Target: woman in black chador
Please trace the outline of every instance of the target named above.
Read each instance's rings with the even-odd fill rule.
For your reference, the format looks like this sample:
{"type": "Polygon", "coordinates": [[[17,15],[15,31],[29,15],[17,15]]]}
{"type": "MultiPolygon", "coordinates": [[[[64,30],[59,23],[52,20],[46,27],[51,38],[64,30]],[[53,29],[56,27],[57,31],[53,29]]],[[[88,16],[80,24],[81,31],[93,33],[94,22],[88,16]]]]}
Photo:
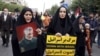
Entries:
{"type": "MultiPolygon", "coordinates": [[[[16,27],[19,26],[26,24],[28,24],[32,22],[36,22],[33,20],[33,13],[31,9],[29,8],[24,8],[21,13],[19,17],[18,16],[18,20],[14,29],[13,35],[12,38],[11,42],[12,40],[11,44],[12,43],[13,56],[41,56],[40,52],[41,53],[40,51],[42,50],[39,50],[38,45],[39,47],[40,42],[39,44],[40,41],[39,41],[41,37],[42,32],[38,26],[38,29],[36,29],[37,33],[38,33],[37,40],[37,47],[36,48],[22,53],[20,50],[20,49],[19,45],[16,31],[16,27]]],[[[35,23],[38,25],[37,22],[35,23]]],[[[43,56],[43,55],[42,54],[42,56],[43,56]]]]}
{"type": "Polygon", "coordinates": [[[75,32],[77,37],[76,50],[76,56],[85,56],[85,35],[86,37],[84,24],[85,23],[84,18],[84,16],[79,16],[75,21],[73,25],[74,25],[75,32]]]}
{"type": "Polygon", "coordinates": [[[48,32],[49,36],[50,34],[59,36],[66,35],[73,35],[73,31],[71,22],[68,15],[66,7],[62,6],[59,8],[58,9],[55,14],[49,26],[47,34],[48,32]]]}

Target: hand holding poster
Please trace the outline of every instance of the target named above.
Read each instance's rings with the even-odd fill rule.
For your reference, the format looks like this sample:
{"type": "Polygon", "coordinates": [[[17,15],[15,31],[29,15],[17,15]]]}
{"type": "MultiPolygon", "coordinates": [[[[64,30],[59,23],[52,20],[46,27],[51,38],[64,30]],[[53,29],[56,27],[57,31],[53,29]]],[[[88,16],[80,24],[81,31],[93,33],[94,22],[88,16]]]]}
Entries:
{"type": "Polygon", "coordinates": [[[37,35],[36,28],[37,30],[37,26],[34,22],[32,23],[31,23],[23,25],[16,27],[17,34],[19,45],[21,52],[25,52],[36,48],[37,46],[37,35]]]}
{"type": "Polygon", "coordinates": [[[46,56],[74,56],[75,54],[75,49],[76,41],[76,37],[72,36],[65,36],[59,37],[52,35],[47,35],[47,39],[46,44],[47,44],[46,51],[46,56]]]}

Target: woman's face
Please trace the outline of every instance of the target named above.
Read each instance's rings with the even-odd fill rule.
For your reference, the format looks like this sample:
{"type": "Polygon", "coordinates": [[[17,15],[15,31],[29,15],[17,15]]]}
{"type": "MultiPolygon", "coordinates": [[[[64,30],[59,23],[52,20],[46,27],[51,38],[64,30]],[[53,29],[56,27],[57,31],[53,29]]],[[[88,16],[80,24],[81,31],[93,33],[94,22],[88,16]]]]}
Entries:
{"type": "Polygon", "coordinates": [[[27,23],[31,22],[32,18],[32,13],[30,11],[26,11],[26,13],[24,15],[25,20],[27,23]]]}
{"type": "Polygon", "coordinates": [[[59,16],[61,19],[62,19],[66,17],[66,10],[63,6],[61,9],[60,7],[59,16]]]}

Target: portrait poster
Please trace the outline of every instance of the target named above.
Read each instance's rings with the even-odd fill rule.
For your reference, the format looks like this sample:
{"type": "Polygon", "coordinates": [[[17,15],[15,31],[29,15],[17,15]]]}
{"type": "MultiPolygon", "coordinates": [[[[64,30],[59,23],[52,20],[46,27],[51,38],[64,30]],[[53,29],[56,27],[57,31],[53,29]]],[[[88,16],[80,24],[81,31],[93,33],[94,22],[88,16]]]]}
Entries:
{"type": "Polygon", "coordinates": [[[52,35],[47,35],[46,46],[46,56],[74,56],[75,54],[75,47],[77,39],[75,36],[65,36],[59,37],[52,35]]]}
{"type": "Polygon", "coordinates": [[[36,48],[37,46],[37,31],[36,33],[37,26],[35,22],[31,22],[33,23],[24,24],[26,25],[17,26],[16,29],[18,41],[20,50],[22,53],[28,51],[29,51],[36,48]]]}

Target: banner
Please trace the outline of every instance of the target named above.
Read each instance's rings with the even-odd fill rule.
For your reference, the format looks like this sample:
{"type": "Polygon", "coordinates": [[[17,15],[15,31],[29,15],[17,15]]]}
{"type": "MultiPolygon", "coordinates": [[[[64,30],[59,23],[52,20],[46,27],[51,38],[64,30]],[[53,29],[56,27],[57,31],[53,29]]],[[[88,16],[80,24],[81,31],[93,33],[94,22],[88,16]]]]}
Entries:
{"type": "Polygon", "coordinates": [[[19,26],[16,27],[17,36],[20,49],[21,52],[25,52],[36,48],[37,46],[37,32],[36,31],[37,27],[36,23],[32,22],[33,23],[26,24],[19,26]]]}
{"type": "Polygon", "coordinates": [[[76,40],[77,40],[75,36],[65,36],[59,37],[51,35],[47,35],[46,46],[46,56],[74,56],[75,54],[75,50],[76,40]]]}

